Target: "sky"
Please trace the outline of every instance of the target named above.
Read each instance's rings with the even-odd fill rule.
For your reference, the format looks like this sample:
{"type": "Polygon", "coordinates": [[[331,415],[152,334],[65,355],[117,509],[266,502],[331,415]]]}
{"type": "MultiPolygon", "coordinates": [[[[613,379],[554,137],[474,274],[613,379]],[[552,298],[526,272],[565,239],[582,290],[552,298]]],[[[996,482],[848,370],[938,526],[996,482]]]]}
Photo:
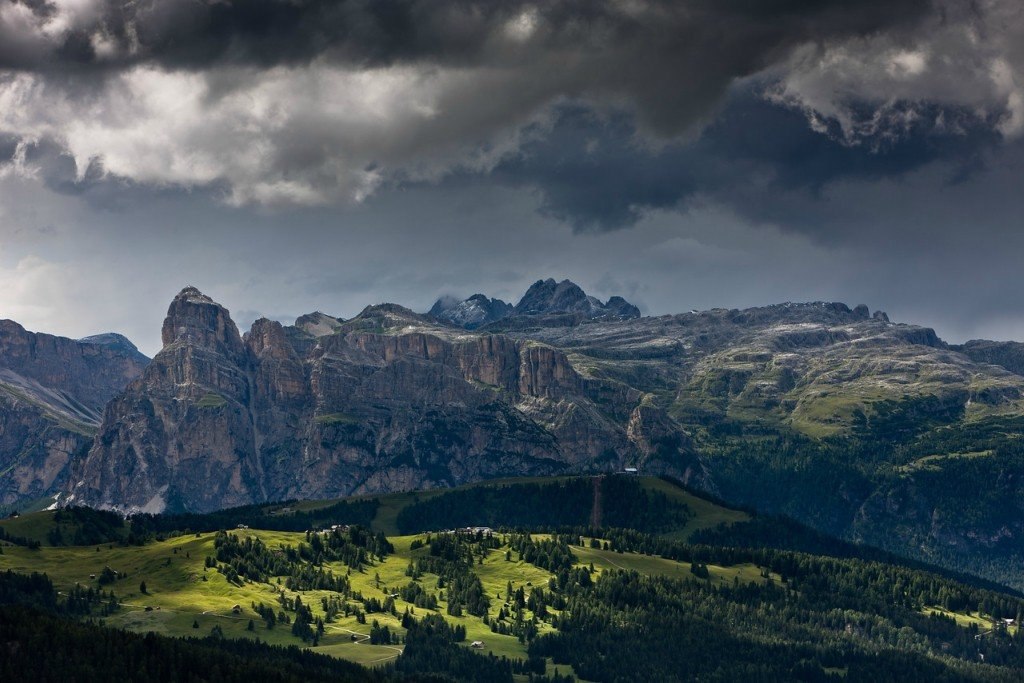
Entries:
{"type": "Polygon", "coordinates": [[[651,315],[717,307],[740,308],[789,301],[834,300],[884,310],[896,321],[928,325],[951,343],[980,338],[1024,340],[1024,5],[1017,0],[505,0],[0,0],[0,314],[33,330],[76,337],[108,331],[124,333],[150,356],[159,350],[160,325],[173,294],[192,284],[228,307],[243,331],[260,315],[285,321],[314,310],[349,318],[371,303],[396,302],[424,312],[440,295],[488,294],[514,303],[537,278],[571,279],[601,299],[620,294],[651,315]]]}

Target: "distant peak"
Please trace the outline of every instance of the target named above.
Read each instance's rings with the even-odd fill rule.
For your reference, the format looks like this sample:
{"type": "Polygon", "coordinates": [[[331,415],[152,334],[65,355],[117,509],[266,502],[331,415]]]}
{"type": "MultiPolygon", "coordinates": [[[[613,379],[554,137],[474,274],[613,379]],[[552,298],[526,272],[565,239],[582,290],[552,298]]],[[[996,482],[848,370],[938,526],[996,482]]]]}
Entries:
{"type": "Polygon", "coordinates": [[[343,324],[343,319],[327,315],[320,311],[314,311],[314,312],[302,315],[297,318],[293,326],[315,337],[326,336],[334,333],[343,324]]]}
{"type": "Polygon", "coordinates": [[[491,299],[480,292],[462,300],[448,294],[438,299],[428,313],[434,319],[463,328],[472,329],[508,318],[520,316],[545,316],[570,315],[585,319],[627,319],[640,317],[640,310],[620,296],[612,296],[606,304],[594,297],[588,296],[580,286],[568,279],[557,281],[551,277],[535,281],[515,306],[498,299],[491,299]]]}
{"type": "Polygon", "coordinates": [[[587,318],[632,318],[641,316],[639,309],[628,302],[620,296],[613,296],[606,304],[594,297],[588,296],[580,286],[568,279],[557,282],[552,278],[536,281],[527,291],[514,309],[517,315],[579,314],[587,318]]]}
{"type": "Polygon", "coordinates": [[[204,294],[196,287],[190,285],[183,288],[174,298],[175,301],[188,301],[189,303],[216,304],[215,300],[204,294]]]}
{"type": "Polygon", "coordinates": [[[513,306],[499,299],[491,299],[477,292],[463,301],[450,295],[441,297],[427,313],[437,320],[468,329],[475,329],[485,324],[499,320],[509,315],[512,310],[513,306]]]}
{"type": "Polygon", "coordinates": [[[140,354],[137,348],[129,339],[122,335],[117,333],[103,333],[84,337],[78,340],[81,343],[106,346],[118,349],[134,354],[140,354]]]}
{"type": "Polygon", "coordinates": [[[177,294],[169,306],[162,330],[162,340],[165,347],[179,340],[184,340],[199,346],[236,353],[242,350],[241,338],[228,310],[193,286],[187,286],[177,294]]]}

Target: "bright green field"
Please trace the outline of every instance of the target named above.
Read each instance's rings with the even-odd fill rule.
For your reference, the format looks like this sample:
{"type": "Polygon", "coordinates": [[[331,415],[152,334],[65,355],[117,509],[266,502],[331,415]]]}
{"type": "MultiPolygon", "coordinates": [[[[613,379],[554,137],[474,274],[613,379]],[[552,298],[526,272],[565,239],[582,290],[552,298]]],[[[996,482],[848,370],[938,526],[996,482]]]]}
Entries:
{"type": "MultiPolygon", "coordinates": [[[[8,533],[41,541],[44,547],[35,551],[4,544],[0,569],[47,573],[59,589],[77,584],[98,586],[97,577],[106,565],[128,576],[107,587],[115,591],[124,607],[106,623],[138,632],[152,631],[173,636],[206,635],[217,624],[227,637],[256,638],[274,644],[302,644],[284,623],[269,631],[250,604],[262,602],[277,609],[278,583],[232,585],[217,570],[204,568],[205,557],[214,554],[214,533],[184,536],[140,546],[48,547],[47,535],[55,524],[51,510],[0,521],[8,533]],[[147,594],[140,593],[140,581],[146,582],[147,594]],[[246,630],[251,618],[255,630],[246,630]]],[[[430,552],[427,546],[412,552],[409,545],[417,536],[397,536],[397,514],[408,505],[445,493],[448,489],[373,496],[381,503],[371,527],[388,535],[396,550],[387,559],[351,576],[352,588],[367,597],[377,595],[382,600],[409,582],[405,568],[419,554],[430,552]]],[[[400,621],[388,614],[367,614],[367,624],[359,624],[354,615],[328,624],[316,651],[370,665],[386,662],[398,656],[402,647],[368,645],[369,624],[375,619],[402,635],[400,621]]],[[[505,548],[489,552],[483,564],[473,567],[491,599],[490,617],[495,617],[502,606],[508,581],[515,587],[546,586],[551,574],[532,565],[515,560],[505,561],[505,548]]],[[[642,484],[688,506],[694,514],[684,527],[664,535],[685,541],[694,531],[750,519],[746,513],[719,506],[654,477],[641,477],[642,484]]],[[[689,564],[641,555],[573,547],[582,565],[593,565],[597,572],[618,568],[682,578],[692,577],[689,564]]],[[[443,600],[438,611],[451,622],[465,625],[468,643],[478,639],[485,643],[484,653],[523,659],[527,648],[514,637],[493,634],[478,616],[447,616],[443,600]]],[[[709,567],[712,582],[765,581],[757,566],[709,567]]],[[[231,533],[258,536],[271,548],[305,542],[305,533],[246,530],[231,533]]],[[[325,591],[301,592],[302,601],[322,616],[320,598],[330,594],[325,591]]],[[[547,482],[552,478],[517,478],[484,482],[475,486],[498,486],[528,482],[547,482]]],[[[305,501],[290,505],[288,509],[309,510],[329,505],[337,501],[305,501]]],[[[420,579],[426,590],[436,592],[437,577],[427,574],[420,579]]],[[[338,574],[345,574],[348,568],[339,563],[326,566],[338,574]]],[[[398,600],[398,614],[413,606],[398,600]]],[[[538,625],[541,633],[552,628],[543,622],[538,625]]],[[[65,538],[72,536],[73,528],[66,528],[65,538]]]]}
{"type": "MultiPolygon", "coordinates": [[[[77,584],[98,586],[97,577],[106,565],[127,576],[111,585],[122,604],[122,610],[107,619],[107,624],[141,632],[152,631],[173,636],[206,635],[217,624],[228,637],[256,638],[274,644],[302,644],[290,631],[290,626],[281,624],[269,631],[250,605],[255,601],[278,607],[276,600],[278,584],[249,583],[238,586],[229,583],[217,570],[204,568],[204,557],[214,554],[214,533],[198,536],[184,536],[140,546],[45,547],[37,551],[4,544],[0,567],[26,573],[36,571],[48,574],[60,590],[77,584]],[[255,631],[246,631],[250,619],[254,621],[255,631]],[[141,581],[146,582],[147,594],[140,593],[141,581]],[[241,606],[241,614],[232,613],[235,605],[241,606]]],[[[401,634],[400,620],[389,614],[367,614],[367,624],[359,624],[353,615],[326,625],[325,636],[315,650],[370,665],[391,660],[401,652],[401,646],[381,646],[365,644],[373,618],[401,634]]],[[[505,550],[494,550],[474,569],[492,600],[491,616],[497,616],[508,581],[515,587],[546,584],[551,574],[532,565],[517,561],[505,561],[505,550]]],[[[353,588],[367,597],[376,595],[383,599],[411,580],[404,574],[410,560],[430,549],[409,550],[413,537],[391,537],[396,551],[382,562],[350,576],[353,588]]],[[[451,617],[445,614],[446,620],[466,626],[467,642],[482,640],[487,645],[483,651],[512,658],[525,658],[527,648],[514,637],[495,634],[476,616],[451,617]]],[[[260,537],[268,546],[295,545],[306,539],[302,533],[249,530],[237,533],[260,537]]],[[[326,591],[302,591],[302,600],[321,616],[320,598],[332,594],[326,591]]],[[[433,591],[438,577],[427,574],[420,579],[426,589],[433,591]]],[[[347,567],[339,563],[325,565],[337,574],[345,574],[347,567]]],[[[414,613],[416,608],[398,599],[397,608],[400,615],[408,606],[414,613]]],[[[541,633],[551,628],[540,623],[541,633]]],[[[440,613],[444,614],[445,602],[441,601],[440,613]]]]}
{"type": "MultiPolygon", "coordinates": [[[[123,609],[107,619],[107,624],[139,632],[152,631],[173,636],[206,635],[217,624],[227,637],[256,638],[274,644],[301,644],[283,623],[269,631],[251,608],[252,601],[276,606],[277,583],[232,585],[217,570],[204,568],[204,558],[214,553],[214,533],[184,536],[140,546],[45,547],[37,551],[4,544],[0,569],[47,573],[60,590],[77,584],[99,586],[95,578],[107,565],[126,577],[107,587],[116,591],[123,609]],[[141,581],[146,582],[147,594],[140,593],[141,581]],[[242,607],[240,615],[232,612],[235,605],[242,607]],[[256,630],[246,630],[251,619],[256,630]]],[[[386,662],[401,653],[401,646],[368,645],[369,624],[359,624],[354,616],[327,623],[325,636],[315,650],[368,665],[386,662]]],[[[520,560],[506,561],[504,549],[495,549],[474,569],[492,600],[490,615],[494,618],[502,606],[508,581],[518,587],[545,586],[552,574],[520,560]]],[[[405,573],[409,561],[430,549],[409,550],[412,541],[423,536],[391,537],[396,551],[384,561],[350,576],[353,587],[367,597],[377,595],[382,599],[410,581],[405,573]]],[[[683,578],[691,577],[688,564],[642,555],[573,547],[582,565],[593,564],[598,573],[614,567],[683,578]]],[[[482,640],[486,645],[483,651],[513,658],[525,658],[527,648],[514,637],[495,634],[477,616],[444,617],[466,627],[467,641],[482,640]]],[[[709,567],[713,582],[764,581],[756,567],[744,565],[735,567],[709,567]]],[[[306,539],[302,533],[249,530],[235,533],[257,536],[270,547],[295,545],[306,539]]],[[[300,592],[303,602],[321,615],[319,598],[330,594],[325,591],[300,592]]],[[[367,617],[402,633],[399,620],[388,614],[372,614],[367,617]]],[[[427,574],[420,579],[426,589],[433,590],[438,577],[427,574]]],[[[414,607],[400,600],[396,602],[399,614],[414,607]]],[[[347,568],[340,564],[327,565],[337,574],[344,574],[347,568]]],[[[552,628],[541,622],[541,633],[552,628]]],[[[439,612],[445,613],[443,600],[439,612]]]]}

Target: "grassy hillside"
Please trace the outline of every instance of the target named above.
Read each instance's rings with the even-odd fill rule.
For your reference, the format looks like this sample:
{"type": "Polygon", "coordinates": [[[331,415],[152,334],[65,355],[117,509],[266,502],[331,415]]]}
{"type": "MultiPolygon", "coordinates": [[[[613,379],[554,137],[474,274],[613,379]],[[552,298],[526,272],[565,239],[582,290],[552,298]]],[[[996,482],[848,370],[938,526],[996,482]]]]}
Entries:
{"type": "Polygon", "coordinates": [[[568,674],[595,681],[623,681],[639,675],[664,680],[761,678],[767,680],[1018,680],[1024,669],[1024,640],[1017,636],[1024,600],[995,586],[960,581],[919,566],[901,566],[883,553],[828,539],[788,521],[756,516],[715,503],[664,480],[638,477],[507,480],[460,488],[349,501],[294,502],[218,513],[205,520],[194,516],[145,521],[149,540],[107,515],[75,510],[36,512],[0,523],[6,534],[39,539],[41,548],[0,541],[0,570],[45,573],[65,595],[84,587],[115,592],[120,608],[103,618],[108,627],[179,638],[210,636],[297,647],[364,665],[443,673],[456,670],[449,655],[435,662],[436,642],[408,640],[420,620],[440,619],[469,660],[461,663],[462,679],[477,653],[516,662],[516,678],[526,681],[526,671],[568,674]],[[438,529],[471,524],[465,521],[435,527],[433,522],[468,514],[493,527],[495,510],[521,520],[515,502],[545,509],[550,521],[543,533],[452,534],[438,529]],[[354,526],[322,533],[258,528],[258,520],[277,526],[327,513],[367,517],[378,534],[354,526]],[[627,513],[654,531],[588,527],[592,519],[621,519],[627,513]],[[166,531],[175,518],[195,524],[243,520],[223,531],[166,531]],[[74,544],[74,540],[101,533],[110,535],[103,543],[74,544]],[[394,533],[417,520],[426,528],[413,533],[394,533]],[[584,520],[577,531],[566,531],[578,519],[584,520]]]}
{"type": "MultiPolygon", "coordinates": [[[[298,645],[316,652],[372,666],[394,663],[405,649],[403,619],[435,613],[465,632],[463,646],[481,640],[485,646],[471,651],[520,660],[544,656],[546,672],[570,673],[583,662],[567,654],[567,638],[576,631],[573,621],[592,608],[604,616],[591,628],[628,630],[633,619],[656,608],[661,599],[701,605],[691,618],[673,610],[648,617],[654,621],[670,614],[694,628],[707,620],[747,658],[783,645],[788,663],[793,647],[818,661],[853,665],[833,667],[845,673],[907,654],[910,670],[956,671],[973,680],[1007,680],[999,667],[980,668],[946,652],[981,648],[1012,666],[1024,661],[1012,628],[1000,632],[992,627],[1005,614],[1024,609],[1024,601],[962,586],[934,575],[853,560],[824,560],[773,551],[753,552],[685,546],[664,539],[657,555],[635,552],[655,538],[631,532],[604,537],[574,537],[571,546],[557,538],[537,533],[523,546],[523,537],[501,535],[490,545],[475,536],[459,542],[471,553],[469,566],[491,604],[479,614],[449,614],[455,591],[452,582],[439,587],[439,574],[428,571],[410,576],[412,566],[430,559],[440,537],[423,534],[389,538],[394,551],[351,572],[343,562],[324,562],[319,568],[351,581],[350,607],[362,609],[368,600],[385,604],[376,611],[329,617],[320,601],[339,597],[333,590],[289,590],[286,576],[230,581],[225,564],[206,560],[216,554],[216,533],[189,534],[138,546],[104,545],[31,549],[4,544],[0,567],[21,573],[45,572],[62,592],[78,586],[100,587],[105,568],[116,570],[118,578],[103,587],[115,591],[122,608],[104,620],[107,626],[177,637],[216,635],[280,645],[298,645]],[[284,622],[271,629],[251,605],[263,603],[295,619],[297,614],[278,603],[280,597],[299,600],[326,623],[317,645],[301,641],[284,622]],[[611,580],[624,590],[655,590],[638,611],[621,623],[614,617],[622,594],[600,591],[611,580]],[[413,582],[438,598],[436,609],[419,606],[399,596],[413,582]],[[527,637],[495,633],[489,624],[501,619],[506,626],[526,625],[527,637]],[[713,615],[736,610],[744,615],[733,627],[713,615]],[[374,643],[370,639],[385,626],[396,642],[374,643]],[[523,597],[521,617],[512,618],[513,605],[523,597]],[[869,631],[850,633],[850,624],[871,625],[869,631]],[[904,598],[892,593],[897,584],[911,591],[904,598]],[[906,646],[884,635],[902,633],[906,646]],[[796,621],[790,626],[773,625],[778,618],[796,621]],[[532,602],[536,595],[543,596],[544,606],[532,602]],[[559,546],[567,563],[558,564],[559,546]],[[837,608],[845,615],[836,623],[837,608]]],[[[228,533],[239,539],[259,539],[271,552],[309,542],[305,533],[244,529],[228,533]]],[[[585,665],[593,680],[620,680],[593,675],[592,664],[585,665]]]]}
{"type": "MultiPolygon", "coordinates": [[[[39,551],[7,544],[0,559],[0,568],[47,573],[59,587],[96,584],[105,566],[117,570],[122,577],[113,586],[123,603],[124,611],[107,619],[108,624],[136,631],[149,631],[174,636],[206,635],[216,625],[229,637],[256,638],[272,644],[293,644],[297,641],[285,627],[247,631],[249,619],[260,622],[250,604],[276,600],[276,585],[231,585],[223,574],[204,567],[205,558],[213,554],[213,532],[190,534],[140,546],[125,546],[115,541],[89,546],[49,547],[56,528],[64,539],[72,539],[79,527],[66,512],[43,511],[1,521],[0,527],[10,534],[40,541],[44,547],[39,551]],[[145,581],[148,594],[139,593],[139,584],[145,581]],[[235,605],[243,606],[240,615],[231,611],[235,605]]],[[[397,515],[411,505],[477,488],[509,489],[514,496],[517,485],[562,483],[570,478],[517,478],[448,490],[393,494],[376,498],[379,504],[371,526],[390,535],[396,551],[373,567],[351,575],[353,588],[367,595],[386,596],[409,581],[405,573],[410,562],[426,549],[410,550],[412,541],[423,536],[395,536],[397,515]]],[[[664,535],[683,539],[696,530],[748,519],[750,515],[712,503],[660,479],[643,477],[635,481],[644,490],[661,493],[694,513],[683,526],[664,535]]],[[[317,650],[367,665],[395,659],[402,648],[367,644],[368,628],[353,616],[329,624],[317,650]]],[[[511,580],[516,588],[528,584],[546,586],[552,574],[522,561],[506,562],[503,551],[492,550],[475,569],[489,595],[498,595],[511,580]]],[[[580,562],[593,563],[598,574],[608,568],[626,568],[671,576],[689,576],[688,565],[656,558],[598,550],[581,550],[580,562]]],[[[484,640],[496,656],[526,658],[526,646],[515,637],[493,635],[480,618],[467,616],[451,620],[466,627],[467,641],[484,640]]],[[[234,533],[259,538],[272,547],[298,544],[307,540],[303,532],[282,532],[251,529],[234,533]]],[[[311,501],[264,508],[267,515],[274,518],[328,508],[338,501],[311,501]]],[[[714,580],[731,581],[737,576],[755,580],[760,576],[755,566],[740,569],[711,567],[714,580]]],[[[380,613],[373,618],[398,633],[404,633],[398,617],[380,613]]],[[[315,604],[330,593],[323,591],[302,592],[315,604]]],[[[125,539],[128,529],[113,529],[113,538],[125,539]]],[[[328,563],[326,567],[344,575],[346,568],[328,563]]],[[[399,614],[408,605],[398,600],[399,614]]]]}

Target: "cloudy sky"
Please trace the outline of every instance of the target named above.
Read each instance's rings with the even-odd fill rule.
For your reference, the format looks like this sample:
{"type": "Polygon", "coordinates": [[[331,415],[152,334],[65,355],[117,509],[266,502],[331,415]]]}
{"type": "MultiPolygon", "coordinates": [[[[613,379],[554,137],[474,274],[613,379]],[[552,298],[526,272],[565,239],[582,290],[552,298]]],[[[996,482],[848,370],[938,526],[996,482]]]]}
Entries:
{"type": "Polygon", "coordinates": [[[438,295],[484,293],[514,301],[538,277],[571,278],[599,297],[621,294],[652,314],[825,298],[884,309],[896,320],[932,325],[948,340],[1024,338],[1024,5],[1017,0],[504,0],[0,0],[0,314],[32,329],[76,337],[108,330],[123,332],[152,355],[168,300],[190,283],[227,305],[243,328],[259,315],[287,320],[315,308],[347,318],[371,303],[392,301],[425,311],[438,295]]]}

